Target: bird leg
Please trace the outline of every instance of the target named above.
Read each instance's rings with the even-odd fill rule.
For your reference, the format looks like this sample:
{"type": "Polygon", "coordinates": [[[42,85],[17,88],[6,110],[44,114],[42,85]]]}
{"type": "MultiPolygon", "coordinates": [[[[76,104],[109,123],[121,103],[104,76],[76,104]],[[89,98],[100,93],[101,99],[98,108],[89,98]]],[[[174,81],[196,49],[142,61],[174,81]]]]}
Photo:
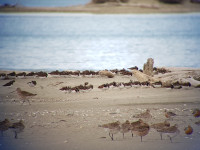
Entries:
{"type": "Polygon", "coordinates": [[[3,131],[1,131],[1,136],[3,136],[3,131]]]}
{"type": "Polygon", "coordinates": [[[113,139],[113,135],[112,133],[111,135],[109,131],[109,136],[111,137],[112,141],[113,139]]]}
{"type": "Polygon", "coordinates": [[[162,133],[160,133],[161,141],[162,139],[162,133]]]}
{"type": "Polygon", "coordinates": [[[18,138],[17,133],[15,130],[15,139],[17,139],[18,138]]]}
{"type": "Polygon", "coordinates": [[[124,138],[124,132],[123,134],[123,140],[124,138]]]}
{"type": "Polygon", "coordinates": [[[142,135],[141,137],[141,143],[142,141],[142,135]]]}
{"type": "Polygon", "coordinates": [[[29,100],[26,100],[30,103],[28,104],[31,105],[29,100]]]}

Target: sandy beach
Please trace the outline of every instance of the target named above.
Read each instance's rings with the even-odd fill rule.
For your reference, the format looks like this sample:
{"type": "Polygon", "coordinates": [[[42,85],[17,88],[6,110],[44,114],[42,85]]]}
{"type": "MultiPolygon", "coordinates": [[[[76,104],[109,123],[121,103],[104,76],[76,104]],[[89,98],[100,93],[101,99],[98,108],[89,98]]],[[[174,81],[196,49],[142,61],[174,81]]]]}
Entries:
{"type": "MultiPolygon", "coordinates": [[[[20,120],[24,121],[25,128],[22,132],[18,134],[18,139],[14,139],[14,133],[10,129],[4,132],[3,136],[0,136],[0,149],[28,149],[32,150],[39,149],[80,149],[84,150],[101,149],[153,149],[183,149],[185,150],[190,149],[197,150],[200,146],[199,142],[200,138],[200,127],[194,123],[200,120],[192,115],[192,111],[196,108],[200,108],[200,89],[195,87],[200,84],[200,81],[195,80],[194,77],[200,76],[200,69],[190,68],[166,68],[172,71],[167,73],[154,75],[154,77],[162,81],[182,81],[191,83],[190,87],[184,85],[181,89],[161,88],[154,88],[151,86],[127,87],[114,87],[106,89],[99,89],[98,86],[106,83],[110,83],[114,81],[118,83],[125,83],[131,81],[137,81],[137,77],[118,74],[115,74],[114,78],[103,77],[98,75],[90,76],[61,76],[49,75],[45,78],[37,77],[14,77],[15,83],[9,87],[2,86],[13,79],[6,80],[0,79],[0,120],[2,121],[6,118],[12,122],[16,122],[20,120]],[[151,128],[148,134],[143,137],[143,142],[140,142],[140,137],[136,135],[132,137],[130,132],[126,133],[124,139],[121,133],[114,134],[113,142],[105,129],[98,126],[100,125],[116,121],[124,122],[129,119],[130,123],[139,119],[132,116],[146,111],[149,108],[152,118],[145,119],[140,118],[150,125],[154,123],[162,122],[165,120],[169,121],[171,125],[177,124],[180,132],[171,143],[167,135],[163,135],[163,140],[161,140],[158,132],[151,128]],[[86,82],[93,85],[93,89],[75,92],[60,91],[61,88],[67,86],[77,86],[86,82]],[[15,90],[20,87],[23,90],[38,95],[29,98],[31,105],[26,101],[22,106],[22,101],[15,90]],[[164,115],[164,109],[178,114],[172,119],[167,119],[164,115]],[[191,124],[194,131],[192,135],[185,135],[184,128],[191,124]],[[31,81],[37,81],[36,86],[29,86],[27,83],[31,81]]],[[[1,73],[9,73],[13,71],[1,71],[1,73]]]]}
{"type": "Polygon", "coordinates": [[[132,14],[161,13],[185,13],[200,12],[200,4],[198,3],[192,3],[188,0],[185,0],[183,3],[179,4],[168,4],[155,0],[129,0],[129,2],[128,3],[124,3],[108,2],[101,4],[95,4],[91,2],[87,4],[83,5],[74,6],[66,7],[65,6],[61,7],[25,7],[21,6],[11,7],[0,7],[0,12],[4,12],[2,13],[9,12],[57,12],[78,13],[83,13],[104,14],[132,14]]]}

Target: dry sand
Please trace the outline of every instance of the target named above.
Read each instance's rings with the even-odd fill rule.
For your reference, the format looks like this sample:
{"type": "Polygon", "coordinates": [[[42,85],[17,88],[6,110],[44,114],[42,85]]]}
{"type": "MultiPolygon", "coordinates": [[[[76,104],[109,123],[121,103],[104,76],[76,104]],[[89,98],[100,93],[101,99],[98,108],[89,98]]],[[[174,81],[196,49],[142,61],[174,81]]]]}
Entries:
{"type": "Polygon", "coordinates": [[[9,81],[7,80],[0,80],[0,120],[7,118],[13,122],[23,119],[25,126],[24,131],[20,133],[18,139],[14,139],[14,133],[10,130],[4,132],[4,136],[0,136],[0,149],[4,150],[27,149],[31,150],[40,149],[56,150],[55,149],[63,150],[82,149],[80,150],[109,149],[113,150],[130,149],[147,149],[151,150],[158,149],[162,149],[167,150],[176,149],[189,150],[187,149],[197,150],[200,146],[200,126],[195,125],[194,122],[200,119],[192,117],[192,110],[195,108],[200,108],[200,88],[193,88],[200,82],[193,79],[193,76],[200,75],[200,69],[182,68],[169,68],[172,72],[165,74],[159,74],[154,76],[164,81],[171,80],[182,80],[191,82],[193,86],[180,89],[155,88],[149,87],[128,88],[121,89],[117,88],[113,89],[103,90],[98,89],[98,85],[115,81],[118,82],[127,82],[131,80],[138,80],[133,76],[127,76],[117,75],[113,78],[109,78],[97,76],[90,77],[52,76],[45,78],[16,78],[13,86],[9,87],[1,86],[9,81]],[[171,143],[168,137],[164,135],[162,142],[159,135],[155,130],[151,129],[149,134],[143,138],[143,142],[140,142],[140,137],[134,135],[133,139],[130,132],[125,135],[125,140],[120,132],[114,136],[114,141],[112,141],[107,132],[102,128],[97,126],[99,125],[115,121],[125,122],[126,120],[135,121],[139,119],[131,117],[144,111],[149,108],[153,118],[144,121],[150,124],[160,122],[165,120],[164,113],[164,108],[174,112],[178,115],[172,120],[170,120],[171,125],[178,124],[181,133],[173,139],[173,143],[171,143]],[[73,86],[83,84],[87,82],[94,85],[94,89],[88,92],[72,93],[66,93],[59,90],[61,87],[69,85],[73,86]],[[15,92],[9,93],[13,91],[18,87],[29,92],[38,94],[30,99],[31,105],[27,103],[21,106],[21,101],[15,92]],[[187,137],[184,133],[184,127],[190,124],[194,129],[194,133],[187,137]],[[34,87],[29,87],[27,82],[36,80],[38,84],[34,87]]]}
{"type": "Polygon", "coordinates": [[[4,8],[0,8],[0,12],[58,12],[79,13],[86,13],[105,14],[129,14],[135,13],[133,14],[142,13],[183,13],[200,12],[200,4],[196,3],[191,3],[190,0],[186,0],[181,4],[168,4],[162,3],[157,0],[129,0],[129,2],[127,3],[118,3],[112,2],[100,4],[95,4],[91,3],[84,5],[75,6],[67,7],[19,7],[4,8]]]}

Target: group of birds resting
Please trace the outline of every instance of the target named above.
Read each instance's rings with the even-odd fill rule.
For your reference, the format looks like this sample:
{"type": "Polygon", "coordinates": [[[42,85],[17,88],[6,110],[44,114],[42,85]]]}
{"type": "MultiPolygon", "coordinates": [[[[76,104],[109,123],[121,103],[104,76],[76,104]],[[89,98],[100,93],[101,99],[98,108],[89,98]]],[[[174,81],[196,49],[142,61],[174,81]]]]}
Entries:
{"type": "Polygon", "coordinates": [[[14,132],[14,138],[17,139],[18,137],[18,133],[22,132],[24,130],[25,126],[23,121],[21,120],[18,122],[12,123],[7,119],[4,120],[0,122],[0,126],[1,136],[3,136],[3,132],[4,132],[10,129],[14,132]]]}
{"type": "MultiPolygon", "coordinates": [[[[152,124],[150,125],[143,120],[141,119],[148,119],[152,118],[152,116],[149,109],[147,109],[146,112],[132,116],[135,118],[139,118],[139,120],[137,121],[131,122],[128,120],[127,120],[123,123],[121,123],[118,121],[106,124],[100,125],[98,126],[101,127],[108,129],[109,133],[109,138],[110,136],[111,140],[115,140],[114,139],[113,135],[119,133],[119,132],[123,134],[123,138],[124,138],[124,134],[130,132],[131,130],[132,136],[135,135],[142,137],[141,138],[141,143],[143,139],[142,138],[148,134],[151,128],[157,131],[160,135],[161,140],[163,139],[162,136],[164,134],[168,136],[171,142],[172,142],[172,138],[176,137],[180,132],[180,131],[177,124],[175,124],[171,126],[169,122],[166,120],[163,122],[152,124]]],[[[164,113],[166,118],[171,119],[177,115],[173,112],[165,110],[165,112],[164,113]]],[[[191,135],[193,132],[193,128],[189,125],[183,129],[186,135],[191,135]]],[[[192,114],[195,118],[200,117],[200,109],[194,109],[192,114]]],[[[200,121],[198,121],[194,123],[197,125],[200,125],[200,121]]]]}

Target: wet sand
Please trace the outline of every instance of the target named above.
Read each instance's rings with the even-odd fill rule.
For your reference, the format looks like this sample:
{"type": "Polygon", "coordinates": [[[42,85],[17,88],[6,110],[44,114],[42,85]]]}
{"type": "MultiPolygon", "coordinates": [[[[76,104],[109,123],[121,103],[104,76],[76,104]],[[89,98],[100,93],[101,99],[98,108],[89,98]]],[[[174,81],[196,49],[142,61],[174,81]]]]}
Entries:
{"type": "Polygon", "coordinates": [[[10,80],[0,80],[0,120],[7,118],[13,122],[23,119],[25,126],[24,131],[18,134],[18,139],[14,139],[14,133],[10,130],[4,132],[4,136],[0,136],[0,149],[28,149],[32,150],[37,149],[81,149],[85,150],[100,149],[156,149],[198,149],[200,145],[199,143],[200,137],[200,127],[194,123],[200,119],[194,118],[191,111],[196,108],[200,108],[200,89],[195,87],[200,81],[194,80],[192,76],[200,75],[200,69],[184,68],[169,68],[172,72],[164,74],[160,74],[153,76],[163,80],[178,80],[191,81],[192,87],[184,87],[180,89],[156,88],[143,86],[136,88],[134,87],[121,89],[117,88],[105,90],[98,89],[98,86],[104,83],[114,82],[128,82],[131,80],[136,81],[137,79],[133,76],[127,76],[117,75],[113,78],[102,77],[97,75],[92,77],[58,76],[49,76],[45,78],[32,77],[28,78],[16,78],[13,86],[9,87],[2,86],[10,80]],[[161,140],[158,132],[150,128],[150,133],[143,138],[143,142],[140,142],[140,137],[135,135],[132,139],[131,132],[125,134],[124,140],[121,132],[115,135],[113,142],[107,132],[99,126],[106,123],[113,122],[118,120],[122,123],[128,120],[131,122],[139,119],[132,116],[145,111],[148,108],[153,118],[144,120],[149,124],[165,121],[164,110],[174,111],[177,115],[173,120],[169,120],[171,125],[178,124],[178,127],[181,132],[177,137],[173,138],[173,143],[171,143],[168,137],[163,134],[163,140],[161,140]],[[59,90],[61,87],[69,85],[72,86],[83,84],[87,81],[95,87],[89,92],[69,93],[63,92],[59,90]],[[30,99],[31,105],[27,102],[23,104],[16,92],[12,93],[18,86],[23,90],[36,94],[38,94],[30,99]],[[193,127],[194,133],[189,136],[185,135],[184,129],[189,124],[193,127]],[[35,87],[31,87],[26,83],[34,80],[38,83],[35,87]]]}

